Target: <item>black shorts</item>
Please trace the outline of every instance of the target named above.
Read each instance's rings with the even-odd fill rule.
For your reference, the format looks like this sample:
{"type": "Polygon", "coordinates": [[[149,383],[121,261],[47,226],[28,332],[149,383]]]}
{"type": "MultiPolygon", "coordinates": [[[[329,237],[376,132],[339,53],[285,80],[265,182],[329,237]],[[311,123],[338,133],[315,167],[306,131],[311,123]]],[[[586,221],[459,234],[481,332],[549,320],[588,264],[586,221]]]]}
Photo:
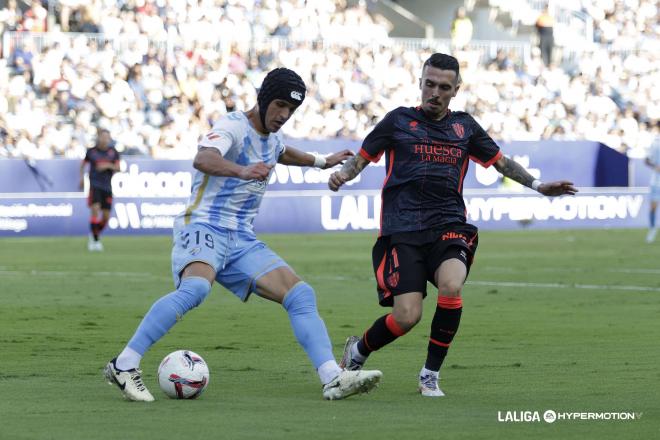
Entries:
{"type": "Polygon", "coordinates": [[[372,250],[372,260],[377,282],[377,288],[380,306],[389,307],[393,305],[393,297],[402,294],[412,292],[422,292],[425,298],[427,282],[435,283],[435,272],[442,262],[452,258],[456,258],[462,261],[466,266],[468,273],[474,257],[478,243],[478,230],[475,226],[468,224],[453,224],[439,229],[393,234],[389,236],[379,237],[372,250]]]}
{"type": "Polygon", "coordinates": [[[99,188],[90,187],[88,198],[88,206],[98,203],[101,205],[101,209],[111,209],[113,197],[111,191],[107,191],[99,188]]]}

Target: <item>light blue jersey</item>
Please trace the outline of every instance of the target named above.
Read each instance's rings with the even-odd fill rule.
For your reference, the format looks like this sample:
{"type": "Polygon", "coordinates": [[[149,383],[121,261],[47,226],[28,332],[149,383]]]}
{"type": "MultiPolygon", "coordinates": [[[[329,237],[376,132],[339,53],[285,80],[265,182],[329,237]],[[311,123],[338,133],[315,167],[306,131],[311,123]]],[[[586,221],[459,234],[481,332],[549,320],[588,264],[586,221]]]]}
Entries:
{"type": "MultiPolygon", "coordinates": [[[[244,301],[255,291],[257,279],[273,270],[288,265],[254,235],[253,221],[257,213],[266,189],[268,179],[262,182],[254,180],[249,181],[232,177],[213,176],[197,171],[194,176],[191,196],[186,210],[176,218],[173,231],[174,241],[172,252],[172,270],[175,286],[179,286],[183,269],[192,262],[202,262],[214,268],[217,281],[244,301]]],[[[256,131],[243,112],[233,112],[220,119],[199,142],[199,147],[216,148],[225,159],[243,166],[260,162],[275,165],[285,148],[280,135],[276,132],[264,137],[256,131]]]]}
{"type": "MultiPolygon", "coordinates": [[[[651,162],[657,166],[660,165],[660,137],[656,137],[649,151],[648,158],[651,162]]],[[[653,171],[650,184],[651,186],[660,187],[660,172],[656,171],[653,171]]]]}
{"type": "MultiPolygon", "coordinates": [[[[196,170],[193,178],[192,191],[186,210],[175,219],[175,229],[193,223],[200,223],[231,230],[252,231],[254,219],[257,213],[267,186],[268,179],[263,181],[252,180],[248,181],[233,177],[211,176],[196,170]]],[[[232,112],[223,117],[215,123],[210,132],[199,141],[198,147],[215,148],[222,154],[223,158],[243,166],[260,162],[275,165],[285,148],[280,133],[275,133],[265,136],[255,130],[243,112],[232,112]]]]}

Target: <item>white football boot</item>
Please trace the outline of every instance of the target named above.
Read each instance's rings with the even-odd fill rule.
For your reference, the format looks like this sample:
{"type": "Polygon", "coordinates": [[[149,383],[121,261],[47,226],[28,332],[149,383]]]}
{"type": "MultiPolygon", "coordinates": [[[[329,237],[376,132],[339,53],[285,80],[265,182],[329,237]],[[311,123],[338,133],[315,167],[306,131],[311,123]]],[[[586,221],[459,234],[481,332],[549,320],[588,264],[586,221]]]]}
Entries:
{"type": "Polygon", "coordinates": [[[104,251],[104,247],[101,241],[96,241],[95,244],[95,250],[99,252],[100,252],[104,251]]]}
{"type": "Polygon", "coordinates": [[[349,336],[346,341],[345,344],[342,358],[339,364],[340,368],[352,371],[359,370],[363,368],[363,363],[360,363],[353,359],[351,354],[352,348],[360,339],[358,336],[349,336]]]}
{"type": "Polygon", "coordinates": [[[418,389],[422,396],[429,397],[441,397],[445,396],[444,392],[439,388],[438,383],[440,378],[438,374],[434,374],[423,368],[420,372],[419,379],[419,385],[418,389]]]}
{"type": "Polygon", "coordinates": [[[91,234],[90,234],[88,238],[87,248],[89,252],[93,252],[96,251],[96,242],[91,234]]]}
{"type": "Polygon", "coordinates": [[[150,402],[155,400],[144,384],[141,377],[142,373],[141,369],[132,369],[124,371],[117,369],[115,363],[117,359],[113,359],[104,367],[104,374],[109,384],[117,386],[127,400],[150,402]]]}
{"type": "Polygon", "coordinates": [[[342,370],[342,372],[330,382],[323,386],[323,398],[327,400],[340,400],[356,394],[367,393],[376,387],[382,376],[382,372],[377,370],[360,370],[354,371],[342,370]]]}

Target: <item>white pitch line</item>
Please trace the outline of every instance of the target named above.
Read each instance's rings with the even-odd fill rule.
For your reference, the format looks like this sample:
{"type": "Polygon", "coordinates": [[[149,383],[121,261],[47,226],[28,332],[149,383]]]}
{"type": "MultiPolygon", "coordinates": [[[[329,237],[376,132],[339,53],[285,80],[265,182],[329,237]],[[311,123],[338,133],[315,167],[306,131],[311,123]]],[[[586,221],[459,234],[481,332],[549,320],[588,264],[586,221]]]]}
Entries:
{"type": "Polygon", "coordinates": [[[0,270],[0,275],[21,275],[44,276],[81,276],[116,277],[152,278],[166,278],[163,276],[142,272],[119,272],[97,271],[93,272],[79,271],[51,271],[29,270],[0,270]]]}
{"type": "Polygon", "coordinates": [[[660,287],[635,286],[627,285],[604,285],[582,284],[541,283],[511,282],[485,281],[467,281],[467,285],[483,286],[506,287],[535,288],[571,289],[602,290],[621,290],[628,291],[651,292],[660,292],[660,287]]]}
{"type": "MultiPolygon", "coordinates": [[[[468,280],[466,284],[470,285],[479,286],[508,287],[533,288],[575,289],[598,290],[618,290],[648,292],[660,292],[660,287],[635,286],[625,285],[618,286],[614,285],[573,284],[549,283],[506,282],[494,281],[474,281],[468,280]]],[[[354,281],[357,277],[349,277],[333,275],[311,275],[305,278],[312,280],[347,281],[354,281]]],[[[363,278],[359,280],[365,281],[363,278]]]]}
{"type": "MultiPolygon", "coordinates": [[[[466,284],[476,286],[508,287],[527,288],[575,289],[594,290],[616,290],[646,292],[660,292],[660,287],[637,286],[631,285],[606,285],[584,284],[542,283],[517,282],[509,281],[498,281],[468,280],[466,284]]],[[[48,276],[60,276],[85,275],[103,277],[125,277],[167,279],[170,278],[165,276],[143,272],[107,272],[59,271],[39,271],[35,270],[23,271],[0,270],[0,275],[25,275],[48,276]]],[[[308,278],[317,280],[322,279],[340,281],[346,281],[352,279],[351,277],[338,276],[334,275],[309,276],[308,278]]]]}
{"type": "MultiPolygon", "coordinates": [[[[643,274],[660,275],[660,269],[642,268],[606,268],[608,269],[599,268],[598,271],[635,274],[643,274]]],[[[480,270],[495,272],[505,272],[510,273],[523,272],[527,272],[530,270],[522,268],[520,269],[510,267],[485,266],[487,267],[480,268],[480,270]]],[[[533,271],[540,272],[584,272],[584,268],[559,268],[551,267],[549,268],[534,268],[533,271]]]]}
{"type": "Polygon", "coordinates": [[[615,272],[623,273],[644,274],[660,274],[660,269],[646,269],[641,268],[637,269],[612,269],[608,271],[615,272]]]}

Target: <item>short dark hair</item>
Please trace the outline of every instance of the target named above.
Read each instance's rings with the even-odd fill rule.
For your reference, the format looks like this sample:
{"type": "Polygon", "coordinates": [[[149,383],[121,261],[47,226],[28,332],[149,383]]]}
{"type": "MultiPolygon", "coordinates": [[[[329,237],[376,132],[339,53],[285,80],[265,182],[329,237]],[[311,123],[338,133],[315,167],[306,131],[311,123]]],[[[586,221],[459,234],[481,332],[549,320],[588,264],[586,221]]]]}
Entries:
{"type": "Polygon", "coordinates": [[[451,70],[455,72],[457,80],[460,78],[459,64],[457,59],[453,56],[441,53],[434,53],[424,62],[422,71],[428,66],[438,68],[444,70],[451,70]]]}

